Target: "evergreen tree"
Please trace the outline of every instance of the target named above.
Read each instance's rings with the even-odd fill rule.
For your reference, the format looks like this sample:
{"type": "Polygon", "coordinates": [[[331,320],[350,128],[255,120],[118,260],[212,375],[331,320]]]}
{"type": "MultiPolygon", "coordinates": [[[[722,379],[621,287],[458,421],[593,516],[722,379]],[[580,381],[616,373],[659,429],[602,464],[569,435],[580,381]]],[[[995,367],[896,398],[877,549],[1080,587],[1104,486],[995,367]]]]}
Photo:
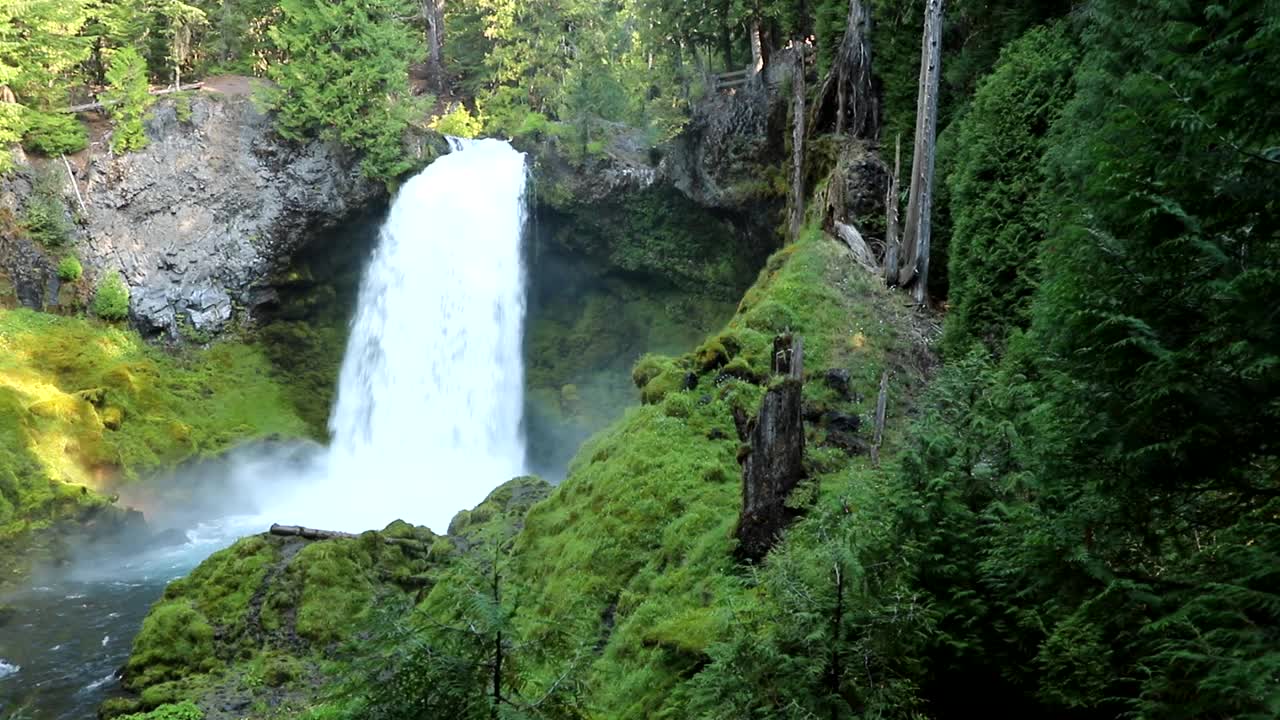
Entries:
{"type": "Polygon", "coordinates": [[[948,179],[955,213],[948,265],[951,310],[946,325],[944,348],[949,355],[959,357],[976,341],[996,351],[1003,347],[1005,337],[1012,328],[1025,328],[1029,321],[1030,300],[1039,280],[1035,265],[1046,228],[1042,164],[1049,141],[1048,132],[1072,93],[1071,76],[1078,58],[1072,42],[1063,28],[1038,27],[1007,47],[993,73],[983,80],[968,112],[958,122],[954,171],[948,179]]]}
{"type": "MultiPolygon", "coordinates": [[[[1280,219],[1273,190],[1280,178],[1280,128],[1271,109],[1280,101],[1280,15],[1275,1],[1237,0],[1202,6],[1166,1],[1107,0],[1093,3],[1085,40],[1090,52],[1079,75],[1080,92],[1061,122],[1061,146],[1054,153],[1056,207],[1044,253],[1045,280],[1032,323],[1046,351],[1048,425],[1042,436],[1056,454],[1045,464],[1044,491],[1064,502],[1049,515],[1058,552],[1082,563],[1034,578],[1038,591],[1059,604],[1076,595],[1060,631],[1094,617],[1112,618],[1105,636],[1129,638],[1113,653],[1126,672],[1114,675],[1089,665],[1110,694],[1141,698],[1137,706],[1153,717],[1269,717],[1280,705],[1277,688],[1252,679],[1280,665],[1275,642],[1280,619],[1274,567],[1256,566],[1278,552],[1264,519],[1278,501],[1274,482],[1280,471],[1274,429],[1280,426],[1280,334],[1275,298],[1280,297],[1280,219]],[[1064,596],[1063,586],[1086,588],[1064,596]]],[[[1051,638],[1041,658],[1053,682],[1045,691],[1065,703],[1100,704],[1104,691],[1082,693],[1072,681],[1085,661],[1051,638]]],[[[1015,559],[1033,565],[1040,554],[1027,546],[1015,559]]]]}
{"type": "Polygon", "coordinates": [[[126,47],[112,53],[106,76],[108,87],[102,98],[114,121],[112,148],[115,153],[123,153],[145,147],[147,140],[144,123],[155,97],[150,96],[146,62],[133,47],[126,47]]]}
{"type": "Polygon", "coordinates": [[[7,148],[29,131],[27,110],[49,111],[64,105],[67,100],[67,90],[76,79],[75,68],[89,56],[89,43],[80,33],[88,18],[90,0],[30,0],[22,3],[0,3],[0,174],[12,168],[12,157],[7,148]]]}
{"type": "Polygon", "coordinates": [[[270,31],[272,39],[285,61],[269,66],[268,75],[277,86],[269,95],[280,134],[291,139],[318,137],[336,140],[363,153],[362,171],[369,177],[390,180],[409,168],[402,147],[404,133],[414,110],[408,83],[408,66],[419,50],[417,35],[405,20],[414,16],[413,8],[404,0],[281,0],[282,21],[270,31]]]}

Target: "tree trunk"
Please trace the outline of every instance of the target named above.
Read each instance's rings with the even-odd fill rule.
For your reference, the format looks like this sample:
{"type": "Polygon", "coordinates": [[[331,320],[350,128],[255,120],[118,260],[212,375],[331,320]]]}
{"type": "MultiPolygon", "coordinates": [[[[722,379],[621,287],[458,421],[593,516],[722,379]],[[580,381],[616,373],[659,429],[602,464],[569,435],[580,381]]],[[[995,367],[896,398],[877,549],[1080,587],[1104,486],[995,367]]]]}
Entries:
{"type": "Polygon", "coordinates": [[[805,83],[804,52],[802,44],[796,42],[795,47],[792,83],[793,89],[793,131],[792,136],[793,148],[792,189],[790,229],[790,241],[798,239],[803,223],[804,205],[804,185],[803,168],[805,127],[805,83]]]}
{"type": "Polygon", "coordinates": [[[428,62],[433,75],[433,83],[441,90],[444,84],[442,75],[443,71],[444,17],[444,0],[421,0],[421,10],[426,26],[426,36],[428,48],[428,62]]]}
{"type": "Polygon", "coordinates": [[[836,105],[834,125],[837,133],[851,132],[855,136],[873,138],[879,134],[879,107],[872,81],[871,17],[869,4],[861,0],[850,0],[846,28],[831,69],[816,100],[810,124],[817,126],[827,114],[834,95],[836,105]]]}
{"type": "Polygon", "coordinates": [[[728,1],[723,4],[723,15],[721,16],[720,39],[721,51],[724,63],[724,69],[726,72],[734,69],[733,66],[731,28],[729,24],[730,9],[731,5],[728,1]]]}
{"type": "MultiPolygon", "coordinates": [[[[54,111],[62,113],[76,113],[97,110],[104,110],[109,105],[114,103],[93,102],[59,109],[54,111]]],[[[189,90],[198,90],[204,87],[204,82],[202,81],[175,88],[165,88],[154,90],[150,90],[149,94],[153,96],[161,96],[189,90]]]]}
{"type": "Polygon", "coordinates": [[[761,39],[761,28],[758,15],[754,15],[749,28],[750,39],[749,37],[752,57],[750,70],[749,74],[753,76],[757,74],[762,70],[764,65],[763,56],[763,51],[761,39]]]}
{"type": "Polygon", "coordinates": [[[899,285],[906,286],[912,284],[917,303],[922,304],[926,301],[931,225],[932,187],[934,172],[938,90],[940,76],[943,0],[928,0],[923,37],[915,141],[913,152],[912,177],[904,235],[906,256],[898,277],[899,285]]]}
{"type": "MultiPolygon", "coordinates": [[[[841,653],[840,655],[843,616],[844,612],[844,576],[839,560],[834,565],[834,570],[836,589],[836,605],[832,617],[832,634],[831,639],[828,682],[828,691],[831,698],[840,697],[840,679],[843,673],[841,653]]],[[[840,714],[837,705],[833,702],[831,709],[831,720],[839,720],[840,714]]]]}
{"type": "Polygon", "coordinates": [[[773,371],[785,378],[765,393],[757,418],[749,421],[737,418],[741,438],[749,444],[749,449],[741,459],[743,470],[743,502],[737,532],[739,543],[736,553],[739,559],[760,561],[777,541],[780,534],[796,517],[795,509],[788,507],[786,500],[803,477],[804,433],[801,405],[803,366],[803,339],[787,334],[774,339],[773,371]]]}
{"type": "Polygon", "coordinates": [[[896,138],[895,149],[895,163],[885,202],[886,210],[886,248],[884,262],[884,276],[886,284],[890,287],[896,286],[898,281],[898,267],[900,247],[899,226],[899,197],[900,189],[899,182],[901,167],[901,135],[896,138]]]}

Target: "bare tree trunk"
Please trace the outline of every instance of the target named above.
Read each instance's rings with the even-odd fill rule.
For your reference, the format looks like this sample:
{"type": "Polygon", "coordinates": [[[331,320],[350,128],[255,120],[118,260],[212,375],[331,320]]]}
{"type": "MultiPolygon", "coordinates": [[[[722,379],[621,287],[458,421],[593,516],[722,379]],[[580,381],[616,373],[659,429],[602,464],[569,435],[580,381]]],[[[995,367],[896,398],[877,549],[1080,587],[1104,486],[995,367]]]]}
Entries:
{"type": "Polygon", "coordinates": [[[871,451],[872,462],[874,467],[879,467],[879,451],[882,444],[887,412],[887,400],[889,376],[889,370],[884,370],[881,378],[876,408],[874,433],[871,451]]]}
{"type": "Polygon", "coordinates": [[[804,205],[803,159],[804,155],[805,121],[805,64],[803,45],[797,42],[794,46],[795,50],[792,84],[793,88],[793,135],[792,202],[790,224],[790,240],[798,239],[803,223],[804,205]]]}
{"type": "Polygon", "coordinates": [[[861,0],[850,0],[846,29],[831,69],[815,102],[811,124],[817,124],[827,110],[834,94],[836,103],[835,129],[838,134],[847,130],[859,137],[876,137],[879,131],[879,109],[872,82],[871,18],[869,4],[861,0]]]}
{"type": "Polygon", "coordinates": [[[733,51],[731,33],[731,28],[729,22],[731,3],[723,2],[723,12],[720,29],[720,39],[721,51],[723,58],[725,71],[729,71],[733,70],[733,51]]]}
{"type": "Polygon", "coordinates": [[[883,272],[886,284],[890,287],[896,286],[898,281],[898,267],[900,247],[899,226],[899,197],[900,189],[899,182],[901,167],[901,135],[896,138],[895,149],[895,163],[886,198],[886,247],[883,272]]]}
{"type": "Polygon", "coordinates": [[[764,65],[760,23],[758,15],[754,15],[749,28],[751,54],[752,56],[750,71],[750,75],[756,75],[762,70],[764,65]]]}
{"type": "Polygon", "coordinates": [[[435,77],[435,83],[442,90],[444,85],[443,75],[444,13],[444,0],[421,0],[421,9],[426,28],[428,51],[428,60],[430,68],[435,77]]]}
{"type": "Polygon", "coordinates": [[[76,197],[82,212],[87,213],[87,208],[80,191],[77,181],[65,154],[60,154],[62,159],[69,179],[75,192],[76,197]]]}
{"type": "Polygon", "coordinates": [[[943,0],[928,0],[922,43],[922,55],[911,183],[904,236],[907,254],[898,275],[899,285],[906,286],[914,282],[914,295],[917,303],[923,304],[927,296],[927,289],[931,224],[932,187],[934,171],[937,110],[941,55],[941,40],[943,20],[943,0]]]}
{"type": "MultiPolygon", "coordinates": [[[[831,697],[838,697],[840,693],[840,679],[843,673],[841,653],[840,653],[843,617],[844,613],[844,574],[839,560],[833,565],[837,593],[835,609],[832,618],[832,635],[830,641],[830,656],[828,672],[828,691],[831,697]]],[[[840,716],[837,706],[833,704],[831,710],[831,720],[838,720],[840,716]]]]}
{"type": "Polygon", "coordinates": [[[774,338],[771,366],[772,373],[783,377],[764,394],[757,417],[749,420],[742,409],[735,409],[735,423],[741,440],[749,445],[749,450],[738,457],[743,469],[743,501],[736,535],[740,543],[735,553],[740,560],[760,561],[776,543],[781,533],[799,514],[799,510],[787,504],[788,497],[805,475],[803,459],[805,439],[801,406],[803,375],[803,339],[787,333],[774,338]]]}

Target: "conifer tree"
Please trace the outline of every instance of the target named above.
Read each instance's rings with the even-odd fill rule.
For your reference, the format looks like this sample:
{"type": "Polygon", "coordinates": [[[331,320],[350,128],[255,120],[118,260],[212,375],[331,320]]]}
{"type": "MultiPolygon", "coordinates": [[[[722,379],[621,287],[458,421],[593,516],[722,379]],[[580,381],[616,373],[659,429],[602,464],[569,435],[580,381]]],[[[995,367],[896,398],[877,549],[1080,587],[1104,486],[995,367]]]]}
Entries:
{"type": "Polygon", "coordinates": [[[961,357],[974,342],[983,342],[990,350],[1001,350],[1009,330],[1028,326],[1031,297],[1038,283],[1037,258],[1046,229],[1042,164],[1050,139],[1047,134],[1072,93],[1071,78],[1078,56],[1063,28],[1040,27],[1007,46],[995,71],[983,81],[968,112],[959,121],[955,168],[948,180],[955,220],[949,250],[950,311],[945,332],[944,346],[949,356],[961,357]]]}
{"type": "Polygon", "coordinates": [[[270,94],[279,133],[291,139],[318,137],[337,140],[364,153],[362,170],[368,177],[391,179],[408,168],[401,145],[412,110],[407,68],[418,52],[418,37],[405,20],[415,13],[406,0],[342,0],[333,3],[316,0],[281,0],[280,7],[283,19],[270,34],[286,61],[272,65],[267,72],[277,87],[270,94]]]}
{"type": "Polygon", "coordinates": [[[102,97],[103,104],[108,107],[114,122],[112,141],[112,150],[118,154],[145,147],[147,140],[144,124],[149,109],[155,98],[150,95],[146,62],[140,54],[130,46],[113,52],[106,75],[108,88],[102,97]]]}

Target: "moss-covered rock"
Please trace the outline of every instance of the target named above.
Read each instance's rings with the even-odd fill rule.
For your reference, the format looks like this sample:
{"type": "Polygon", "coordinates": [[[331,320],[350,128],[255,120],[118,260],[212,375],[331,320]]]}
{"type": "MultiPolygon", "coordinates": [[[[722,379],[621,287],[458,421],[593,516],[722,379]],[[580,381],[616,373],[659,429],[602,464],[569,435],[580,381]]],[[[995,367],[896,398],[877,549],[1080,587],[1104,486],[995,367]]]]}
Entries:
{"type": "Polygon", "coordinates": [[[567,206],[544,213],[551,242],[568,251],[591,258],[615,270],[663,280],[688,292],[722,300],[736,298],[770,250],[738,227],[726,216],[719,216],[698,206],[677,191],[654,187],[599,204],[567,206]]]}
{"type": "Polygon", "coordinates": [[[270,713],[297,712],[316,700],[334,678],[348,671],[356,653],[374,653],[387,624],[402,620],[456,559],[510,539],[521,529],[528,508],[548,495],[551,486],[536,477],[522,477],[498,487],[477,507],[456,516],[447,537],[438,537],[428,529],[397,521],[380,532],[368,532],[357,537],[315,541],[264,534],[246,538],[211,556],[186,577],[171,583],[145,620],[124,670],[124,686],[130,696],[104,704],[100,711],[104,717],[149,710],[169,702],[190,701],[211,719],[276,716],[270,713]],[[241,708],[230,715],[225,708],[241,708]]]}
{"type": "Polygon", "coordinates": [[[636,358],[646,352],[683,353],[692,348],[712,329],[722,324],[732,314],[733,304],[683,290],[660,279],[618,273],[580,256],[566,256],[545,245],[537,245],[531,263],[529,299],[525,344],[526,372],[526,422],[531,469],[551,477],[562,477],[570,457],[583,440],[621,415],[626,407],[636,402],[637,393],[628,375],[636,358]]]}

